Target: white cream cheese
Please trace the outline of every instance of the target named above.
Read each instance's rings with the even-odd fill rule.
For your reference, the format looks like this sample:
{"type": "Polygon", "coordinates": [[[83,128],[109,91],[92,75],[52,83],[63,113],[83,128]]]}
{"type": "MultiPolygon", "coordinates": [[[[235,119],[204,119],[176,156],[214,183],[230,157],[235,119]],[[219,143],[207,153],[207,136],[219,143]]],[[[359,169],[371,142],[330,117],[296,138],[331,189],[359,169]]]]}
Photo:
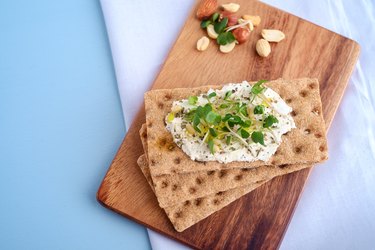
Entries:
{"type": "Polygon", "coordinates": [[[237,161],[245,161],[250,162],[258,160],[267,161],[276,151],[282,141],[282,135],[296,127],[293,119],[290,113],[292,110],[276,92],[267,87],[258,96],[251,93],[252,87],[247,81],[237,84],[228,84],[219,90],[210,89],[207,94],[198,95],[194,104],[189,104],[188,99],[181,100],[173,102],[172,111],[165,119],[167,130],[171,132],[175,143],[193,160],[202,161],[215,161],[226,163],[237,161]],[[245,138],[241,137],[240,125],[235,125],[222,132],[218,126],[214,128],[219,131],[218,136],[214,139],[208,131],[207,127],[214,127],[208,124],[202,125],[206,130],[200,133],[192,131],[191,120],[188,119],[189,112],[193,112],[198,106],[203,106],[209,103],[218,108],[214,111],[218,113],[224,118],[225,113],[217,107],[221,104],[227,103],[224,99],[229,92],[231,92],[230,96],[226,99],[233,103],[237,103],[240,105],[246,105],[247,115],[231,113],[245,119],[251,120],[251,126],[244,129],[251,135],[255,131],[261,131],[264,137],[264,145],[254,142],[251,137],[245,138]],[[271,128],[264,128],[263,124],[266,117],[271,115],[277,119],[277,122],[272,124],[271,128]],[[254,107],[258,105],[264,105],[264,114],[254,114],[254,107]],[[214,141],[216,150],[212,153],[207,142],[208,138],[214,141]],[[206,98],[215,91],[216,96],[206,98]],[[226,141],[227,136],[231,137],[231,142],[226,141]]]}

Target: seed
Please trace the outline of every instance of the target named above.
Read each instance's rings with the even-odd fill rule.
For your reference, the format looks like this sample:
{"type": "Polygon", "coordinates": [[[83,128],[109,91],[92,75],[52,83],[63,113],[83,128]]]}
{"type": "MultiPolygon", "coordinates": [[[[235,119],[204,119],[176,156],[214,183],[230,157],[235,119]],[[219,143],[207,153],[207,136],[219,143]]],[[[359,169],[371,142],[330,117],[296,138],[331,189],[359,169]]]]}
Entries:
{"type": "Polygon", "coordinates": [[[231,52],[234,48],[235,46],[235,42],[230,43],[225,45],[220,45],[220,48],[219,48],[222,53],[227,53],[231,52]]]}
{"type": "Polygon", "coordinates": [[[263,29],[261,34],[263,38],[269,42],[279,42],[285,38],[285,34],[281,31],[279,30],[263,29]]]}

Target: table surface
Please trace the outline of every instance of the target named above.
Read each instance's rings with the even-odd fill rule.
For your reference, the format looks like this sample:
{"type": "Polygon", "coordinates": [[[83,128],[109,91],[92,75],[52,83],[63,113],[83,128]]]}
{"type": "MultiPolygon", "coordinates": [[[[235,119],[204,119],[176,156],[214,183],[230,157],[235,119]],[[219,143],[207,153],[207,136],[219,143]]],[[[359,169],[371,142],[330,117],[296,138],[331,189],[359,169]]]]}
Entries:
{"type": "Polygon", "coordinates": [[[96,200],[95,195],[101,181],[124,136],[125,130],[120,102],[107,35],[99,2],[89,0],[41,1],[0,1],[0,166],[0,249],[151,249],[145,228],[102,207],[96,200]]]}

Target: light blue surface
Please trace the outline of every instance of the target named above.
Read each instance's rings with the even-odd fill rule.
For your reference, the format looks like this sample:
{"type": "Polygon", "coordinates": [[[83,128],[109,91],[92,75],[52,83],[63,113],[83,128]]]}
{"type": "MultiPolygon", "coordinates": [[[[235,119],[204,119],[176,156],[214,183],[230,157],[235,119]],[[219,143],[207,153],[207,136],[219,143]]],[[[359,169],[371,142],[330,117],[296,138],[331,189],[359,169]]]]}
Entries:
{"type": "Polygon", "coordinates": [[[95,196],[99,185],[124,135],[124,126],[111,57],[101,11],[98,1],[86,0],[44,1],[7,1],[1,0],[0,6],[0,249],[149,249],[150,247],[144,228],[104,208],[97,203],[95,196]]]}

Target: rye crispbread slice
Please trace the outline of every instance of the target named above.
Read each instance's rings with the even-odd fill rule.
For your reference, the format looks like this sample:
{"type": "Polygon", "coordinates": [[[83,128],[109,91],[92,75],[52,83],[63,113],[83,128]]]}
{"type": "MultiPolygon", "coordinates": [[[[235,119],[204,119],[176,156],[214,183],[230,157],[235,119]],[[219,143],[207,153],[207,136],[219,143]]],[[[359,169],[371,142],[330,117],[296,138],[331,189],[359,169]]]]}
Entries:
{"type": "Polygon", "coordinates": [[[277,154],[273,155],[268,162],[259,161],[251,162],[233,162],[226,164],[221,164],[215,161],[207,162],[202,162],[192,161],[180,148],[176,146],[169,131],[166,130],[164,121],[165,117],[170,111],[173,101],[187,98],[192,95],[197,95],[201,93],[206,92],[211,88],[217,89],[223,86],[208,86],[186,89],[174,89],[152,90],[145,93],[145,107],[146,113],[148,154],[151,177],[167,174],[183,173],[241,168],[252,168],[264,165],[307,164],[316,163],[326,160],[328,156],[325,126],[322,114],[321,100],[319,93],[319,82],[315,79],[302,78],[304,79],[288,80],[281,79],[268,82],[265,85],[271,88],[279,94],[293,109],[292,113],[297,127],[282,137],[283,141],[278,149],[277,154]]]}
{"type": "MultiPolygon", "coordinates": [[[[272,166],[262,166],[255,168],[230,169],[226,170],[201,171],[182,174],[178,174],[164,175],[151,177],[148,166],[144,169],[141,168],[146,178],[152,184],[152,188],[157,197],[160,207],[166,207],[181,203],[181,201],[189,200],[235,188],[241,187],[264,180],[266,180],[285,174],[300,170],[312,166],[310,165],[296,164],[294,165],[272,166]]],[[[147,129],[144,123],[139,131],[145,155],[139,158],[143,161],[147,161],[147,129]]]]}
{"type": "MultiPolygon", "coordinates": [[[[262,182],[255,183],[240,187],[213,194],[198,198],[184,201],[178,204],[171,206],[163,208],[167,216],[176,230],[176,231],[181,232],[223,208],[244,195],[252,191],[267,181],[260,181],[262,182]]],[[[147,172],[148,166],[147,160],[145,155],[142,155],[137,162],[141,170],[145,176],[150,186],[153,187],[152,180],[148,176],[147,172]]]]}

